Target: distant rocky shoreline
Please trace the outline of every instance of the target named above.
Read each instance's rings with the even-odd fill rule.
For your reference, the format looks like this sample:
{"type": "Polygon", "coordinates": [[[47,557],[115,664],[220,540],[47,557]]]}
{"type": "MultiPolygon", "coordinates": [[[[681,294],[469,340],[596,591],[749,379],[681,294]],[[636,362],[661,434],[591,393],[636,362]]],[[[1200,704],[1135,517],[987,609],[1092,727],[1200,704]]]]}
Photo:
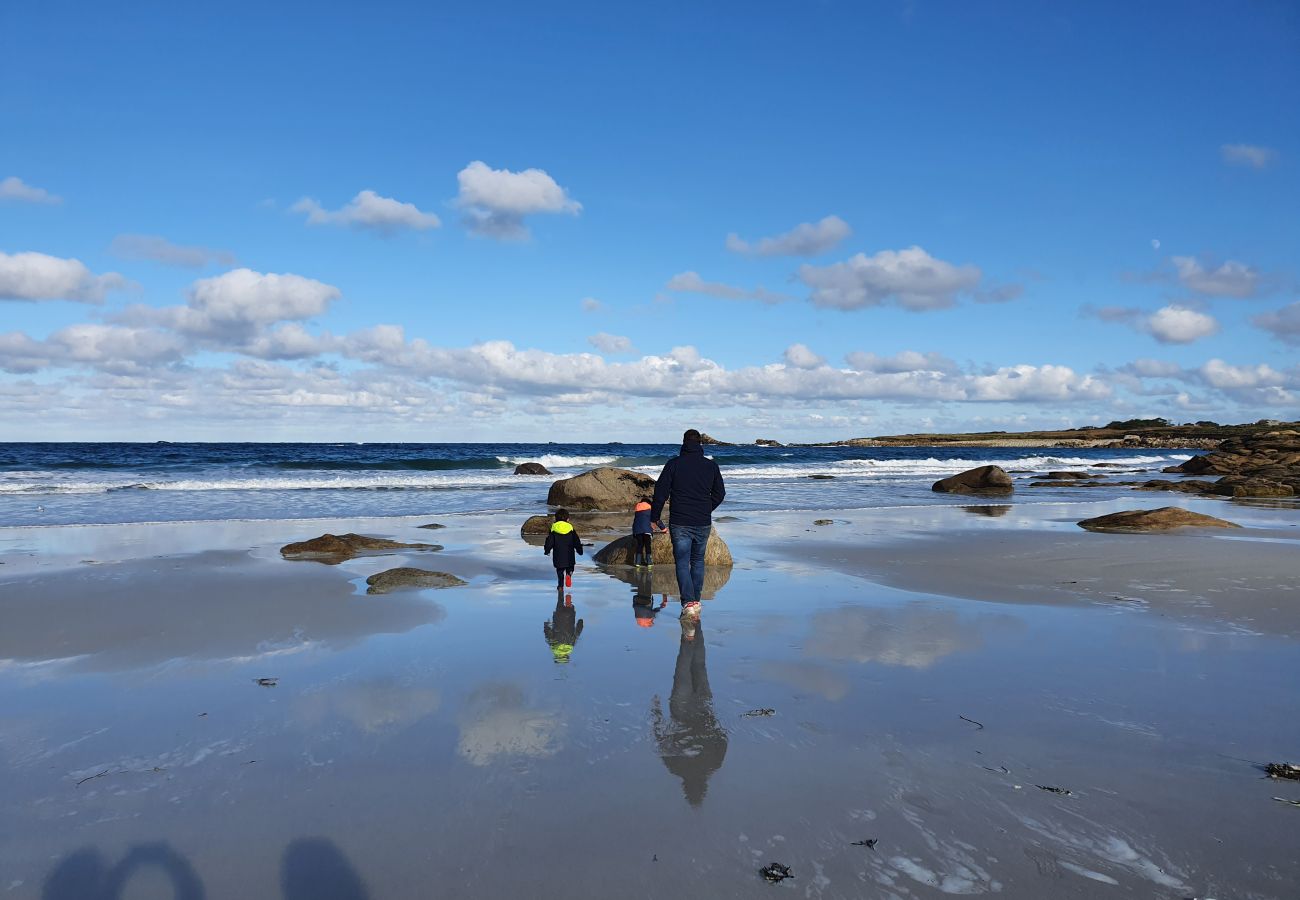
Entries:
{"type": "MultiPolygon", "coordinates": [[[[952,434],[926,433],[856,438],[814,443],[785,443],[769,438],[760,438],[753,441],[753,446],[774,448],[793,447],[915,447],[994,448],[999,447],[1022,448],[1038,447],[1054,449],[1177,449],[1214,450],[1227,440],[1254,438],[1281,429],[1300,429],[1300,423],[1269,420],[1233,425],[1204,422],[1175,425],[1161,419],[1114,422],[1102,427],[1087,427],[1053,431],[956,433],[952,434]]],[[[718,446],[743,446],[703,435],[703,443],[718,446]]]]}

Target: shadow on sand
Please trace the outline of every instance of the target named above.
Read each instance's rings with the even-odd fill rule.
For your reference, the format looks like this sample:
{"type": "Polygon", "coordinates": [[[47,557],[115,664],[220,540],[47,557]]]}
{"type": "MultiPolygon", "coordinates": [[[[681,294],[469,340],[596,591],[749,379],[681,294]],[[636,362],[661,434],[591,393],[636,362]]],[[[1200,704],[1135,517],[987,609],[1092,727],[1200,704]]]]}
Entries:
{"type": "MultiPolygon", "coordinates": [[[[42,889],[41,900],[124,900],[133,877],[152,870],[160,874],[169,883],[173,900],[206,900],[207,894],[194,868],[186,858],[165,842],[137,844],[129,848],[120,860],[110,865],[99,850],[89,846],[75,851],[59,862],[46,878],[42,889]]],[[[295,839],[285,850],[281,862],[280,884],[283,900],[368,900],[369,894],[361,878],[334,843],[323,837],[295,839]]],[[[250,888],[248,895],[255,896],[261,893],[250,888]]]]}

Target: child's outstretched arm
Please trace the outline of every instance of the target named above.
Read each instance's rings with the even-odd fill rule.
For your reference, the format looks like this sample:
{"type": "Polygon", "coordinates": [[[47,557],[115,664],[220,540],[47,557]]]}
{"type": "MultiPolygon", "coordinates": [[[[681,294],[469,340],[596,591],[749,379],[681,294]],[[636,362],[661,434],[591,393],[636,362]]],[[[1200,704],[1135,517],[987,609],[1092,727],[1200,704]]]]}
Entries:
{"type": "Polygon", "coordinates": [[[554,547],[554,537],[553,533],[548,533],[544,545],[544,555],[549,555],[554,547]]]}
{"type": "Polygon", "coordinates": [[[572,533],[574,541],[575,552],[579,555],[584,555],[584,544],[575,529],[572,533]]]}

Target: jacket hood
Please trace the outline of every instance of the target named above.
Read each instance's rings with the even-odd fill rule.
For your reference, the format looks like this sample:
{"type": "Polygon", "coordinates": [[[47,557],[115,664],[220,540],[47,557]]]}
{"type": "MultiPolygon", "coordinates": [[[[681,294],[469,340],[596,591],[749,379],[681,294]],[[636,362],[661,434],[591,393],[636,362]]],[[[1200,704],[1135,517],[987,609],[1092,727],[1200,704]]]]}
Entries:
{"type": "Polygon", "coordinates": [[[693,441],[689,442],[684,442],[681,446],[681,453],[701,453],[703,452],[701,443],[697,441],[693,441]]]}
{"type": "Polygon", "coordinates": [[[552,524],[550,531],[553,533],[562,534],[569,534],[574,530],[572,525],[566,521],[558,521],[552,524]]]}

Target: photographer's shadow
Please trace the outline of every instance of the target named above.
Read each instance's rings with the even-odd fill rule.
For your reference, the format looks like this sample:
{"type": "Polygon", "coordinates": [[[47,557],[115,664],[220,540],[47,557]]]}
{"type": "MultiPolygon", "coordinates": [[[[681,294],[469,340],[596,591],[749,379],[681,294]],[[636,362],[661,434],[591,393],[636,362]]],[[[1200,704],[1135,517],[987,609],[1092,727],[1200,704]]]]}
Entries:
{"type": "MultiPolygon", "coordinates": [[[[206,900],[206,892],[195,870],[186,858],[165,842],[133,845],[116,864],[109,866],[101,852],[92,847],[82,848],[65,857],[46,877],[41,894],[42,900],[125,900],[127,887],[136,874],[152,869],[160,872],[170,884],[173,900],[206,900]]],[[[368,900],[369,895],[360,876],[333,842],[324,838],[301,838],[293,841],[285,850],[281,861],[280,884],[283,900],[368,900]]]]}

